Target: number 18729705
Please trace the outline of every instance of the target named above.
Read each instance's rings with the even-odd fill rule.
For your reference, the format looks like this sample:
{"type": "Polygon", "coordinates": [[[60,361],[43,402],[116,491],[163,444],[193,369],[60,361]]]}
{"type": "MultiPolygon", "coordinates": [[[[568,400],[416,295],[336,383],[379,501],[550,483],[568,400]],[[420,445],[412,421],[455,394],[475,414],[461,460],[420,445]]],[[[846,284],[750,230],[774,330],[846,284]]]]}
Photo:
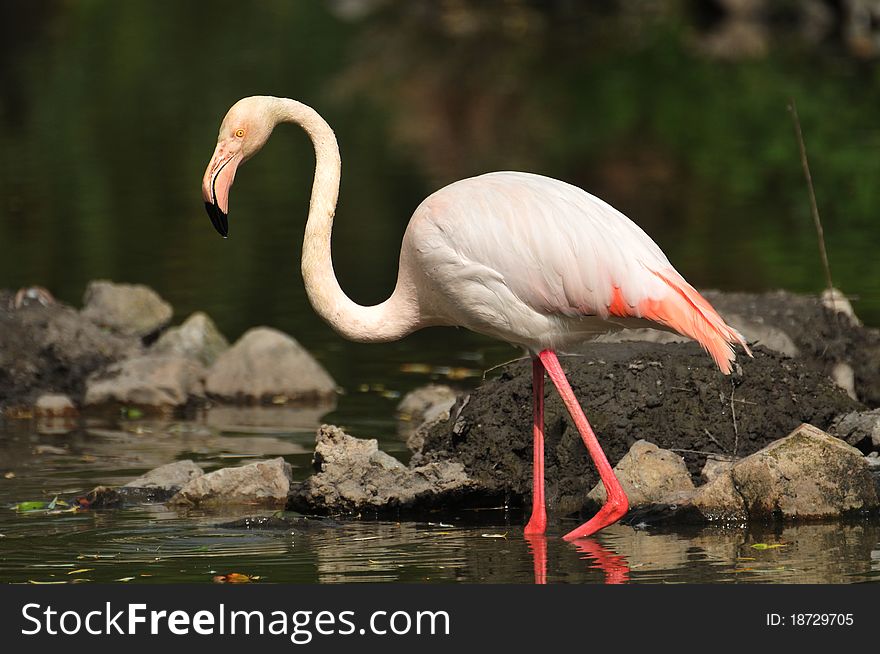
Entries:
{"type": "Polygon", "coordinates": [[[814,626],[851,626],[855,623],[853,613],[795,613],[783,615],[776,613],[768,613],[766,616],[766,626],[795,626],[799,627],[814,626]]]}

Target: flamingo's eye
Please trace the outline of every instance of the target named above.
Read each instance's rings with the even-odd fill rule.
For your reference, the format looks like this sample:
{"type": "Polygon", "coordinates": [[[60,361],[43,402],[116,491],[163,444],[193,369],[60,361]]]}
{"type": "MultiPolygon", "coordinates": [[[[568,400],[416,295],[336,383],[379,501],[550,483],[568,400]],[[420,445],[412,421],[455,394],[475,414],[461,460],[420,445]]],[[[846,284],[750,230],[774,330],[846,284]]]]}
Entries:
{"type": "Polygon", "coordinates": [[[243,129],[239,129],[235,131],[235,136],[239,138],[241,138],[244,136],[245,132],[243,129]]]}

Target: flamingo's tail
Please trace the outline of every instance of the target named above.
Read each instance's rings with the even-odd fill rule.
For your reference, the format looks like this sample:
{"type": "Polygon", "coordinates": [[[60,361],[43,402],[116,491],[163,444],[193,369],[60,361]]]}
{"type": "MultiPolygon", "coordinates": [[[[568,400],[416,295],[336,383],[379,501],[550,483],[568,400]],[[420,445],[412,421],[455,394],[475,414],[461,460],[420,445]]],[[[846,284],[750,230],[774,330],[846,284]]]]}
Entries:
{"type": "Polygon", "coordinates": [[[730,374],[735,355],[733,344],[740,344],[748,355],[753,356],[742,334],[728,325],[705,298],[674,270],[661,272],[652,271],[670,287],[671,291],[662,300],[647,300],[640,304],[639,309],[642,316],[660,323],[699,342],[712,357],[723,374],[730,374]]]}

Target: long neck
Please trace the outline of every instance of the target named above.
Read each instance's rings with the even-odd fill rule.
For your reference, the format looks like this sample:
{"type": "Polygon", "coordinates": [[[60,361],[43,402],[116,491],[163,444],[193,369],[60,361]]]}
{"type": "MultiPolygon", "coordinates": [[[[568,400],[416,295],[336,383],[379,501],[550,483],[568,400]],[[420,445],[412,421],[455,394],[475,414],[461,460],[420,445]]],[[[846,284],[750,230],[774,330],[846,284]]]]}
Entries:
{"type": "Polygon", "coordinates": [[[331,233],[340,184],[341,162],[336,138],[332,130],[316,111],[301,103],[288,99],[279,99],[276,113],[278,122],[293,122],[301,126],[308,134],[314,146],[316,157],[316,167],[302,251],[302,273],[307,294],[314,309],[334,330],[347,339],[360,342],[383,342],[396,340],[419,327],[419,313],[417,301],[412,285],[407,280],[403,270],[399,273],[397,285],[388,300],[373,306],[362,306],[352,301],[342,290],[334,272],[331,255],[331,233]]]}

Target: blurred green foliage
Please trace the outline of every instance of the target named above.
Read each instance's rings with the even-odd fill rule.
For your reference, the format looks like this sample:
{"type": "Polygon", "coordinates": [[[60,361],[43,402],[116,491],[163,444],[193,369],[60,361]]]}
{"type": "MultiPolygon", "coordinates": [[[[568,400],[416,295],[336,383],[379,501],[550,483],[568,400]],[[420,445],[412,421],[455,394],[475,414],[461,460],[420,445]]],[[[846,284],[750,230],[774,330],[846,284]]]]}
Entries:
{"type": "Polygon", "coordinates": [[[692,27],[677,13],[633,24],[568,3],[565,11],[524,3],[486,3],[476,15],[441,13],[456,3],[386,3],[362,17],[342,17],[336,2],[125,2],[44,0],[7,6],[0,63],[0,287],[42,284],[74,305],[92,278],[147,283],[171,301],[181,317],[196,309],[207,310],[231,338],[254,324],[269,323],[295,334],[317,350],[345,348],[314,315],[305,298],[297,268],[314,162],[306,136],[288,128],[240,171],[231,201],[229,242],[216,237],[203,210],[199,186],[223,113],[239,97],[256,93],[292,96],[316,107],[338,132],[344,165],[333,260],[344,288],[360,303],[381,301],[393,286],[399,242],[409,215],[421,199],[445,182],[493,169],[526,169],[560,177],[605,198],[643,225],[695,286],[750,290],[779,288],[818,292],[823,280],[787,103],[795,97],[803,123],[836,285],[859,298],[855,308],[869,323],[880,324],[880,226],[875,218],[880,174],[880,134],[875,117],[880,101],[880,72],[829,47],[781,43],[764,57],[734,63],[708,59],[691,46],[692,27]]]}

